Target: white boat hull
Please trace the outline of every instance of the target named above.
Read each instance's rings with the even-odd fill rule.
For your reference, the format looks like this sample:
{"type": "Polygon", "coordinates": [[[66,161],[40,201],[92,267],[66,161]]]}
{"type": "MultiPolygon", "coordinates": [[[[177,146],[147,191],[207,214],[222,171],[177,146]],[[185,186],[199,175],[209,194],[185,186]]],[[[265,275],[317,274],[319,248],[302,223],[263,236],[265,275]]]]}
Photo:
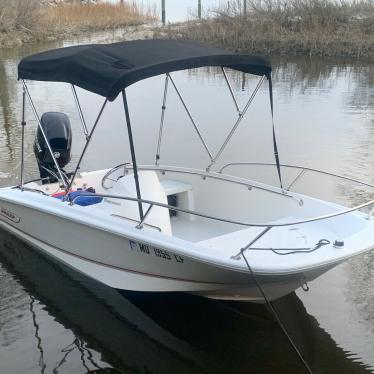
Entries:
{"type": "MultiPolygon", "coordinates": [[[[46,254],[56,258],[72,268],[113,288],[136,291],[159,292],[189,292],[212,298],[221,299],[256,301],[263,301],[261,296],[248,269],[243,265],[243,261],[222,261],[202,255],[198,257],[193,250],[189,253],[182,248],[183,241],[176,241],[168,246],[159,241],[160,233],[143,235],[143,231],[130,227],[126,230],[112,223],[110,227],[84,212],[84,216],[80,215],[81,207],[58,203],[52,198],[41,208],[37,201],[46,198],[33,193],[7,189],[0,196],[1,211],[0,225],[4,228],[46,254]]],[[[277,299],[295,290],[307,281],[311,281],[346,258],[341,257],[325,264],[300,271],[285,271],[273,272],[255,271],[256,275],[269,299],[277,299]]]]}

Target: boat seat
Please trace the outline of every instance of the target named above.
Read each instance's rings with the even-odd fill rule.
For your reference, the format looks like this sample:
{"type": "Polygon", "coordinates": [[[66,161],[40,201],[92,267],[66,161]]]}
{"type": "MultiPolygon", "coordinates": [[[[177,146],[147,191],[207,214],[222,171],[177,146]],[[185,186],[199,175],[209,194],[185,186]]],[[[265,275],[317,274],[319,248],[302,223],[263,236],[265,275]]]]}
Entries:
{"type": "Polygon", "coordinates": [[[167,196],[174,195],[181,193],[192,191],[192,185],[182,182],[174,180],[164,180],[160,182],[167,196]]]}
{"type": "MultiPolygon", "coordinates": [[[[166,193],[155,171],[140,171],[138,175],[141,194],[142,199],[158,202],[164,204],[168,204],[166,193]]],[[[110,210],[112,215],[133,221],[140,221],[138,206],[138,202],[110,198],[106,198],[103,202],[110,210]]],[[[144,227],[150,227],[159,228],[161,232],[168,235],[172,234],[169,212],[169,210],[165,208],[157,206],[153,206],[145,221],[144,227]]],[[[110,190],[110,194],[113,195],[136,198],[137,196],[134,175],[130,174],[122,177],[116,183],[110,190]]],[[[150,204],[142,204],[144,215],[150,204]]]]}

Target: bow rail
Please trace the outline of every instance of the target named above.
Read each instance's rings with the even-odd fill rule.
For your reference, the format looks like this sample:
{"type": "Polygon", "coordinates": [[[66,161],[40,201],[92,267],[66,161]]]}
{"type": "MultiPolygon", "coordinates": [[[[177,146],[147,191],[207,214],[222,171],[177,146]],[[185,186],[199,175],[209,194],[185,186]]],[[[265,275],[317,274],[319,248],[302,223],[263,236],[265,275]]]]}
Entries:
{"type": "MultiPolygon", "coordinates": [[[[76,200],[82,197],[98,197],[131,201],[138,203],[147,204],[160,207],[171,210],[204,218],[227,223],[237,225],[249,227],[281,227],[297,225],[333,218],[359,210],[374,205],[374,200],[370,201],[348,209],[337,212],[301,220],[277,223],[255,223],[238,221],[210,215],[196,211],[181,208],[151,200],[141,199],[126,196],[122,196],[106,194],[89,193],[89,194],[83,193],[70,200],[70,204],[73,206],[76,200]]],[[[145,221],[143,217],[139,222],[138,228],[141,229],[145,221]]]]}
{"type": "MultiPolygon", "coordinates": [[[[281,167],[301,170],[300,172],[289,185],[285,190],[290,191],[291,187],[294,187],[299,180],[308,172],[313,172],[334,177],[359,184],[367,187],[374,188],[374,185],[353,178],[330,172],[318,169],[303,166],[287,164],[280,164],[281,167]]],[[[217,172],[224,175],[223,172],[226,168],[237,166],[261,166],[274,167],[277,165],[274,163],[266,163],[244,162],[237,162],[233,163],[229,163],[224,166],[217,172]]]]}

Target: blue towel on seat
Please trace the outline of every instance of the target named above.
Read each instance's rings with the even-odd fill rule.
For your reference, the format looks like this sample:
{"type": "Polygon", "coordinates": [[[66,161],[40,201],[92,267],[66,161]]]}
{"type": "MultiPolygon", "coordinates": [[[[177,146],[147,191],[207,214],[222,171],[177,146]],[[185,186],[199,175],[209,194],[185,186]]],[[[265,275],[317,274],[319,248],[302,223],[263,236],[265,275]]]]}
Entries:
{"type": "MultiPolygon", "coordinates": [[[[102,202],[103,198],[101,197],[95,196],[95,194],[94,193],[83,190],[79,190],[77,191],[73,191],[68,194],[70,199],[72,200],[76,198],[74,202],[74,204],[81,206],[88,206],[97,204],[102,202]]],[[[55,196],[55,198],[60,199],[58,200],[68,201],[68,197],[65,198],[64,194],[59,196],[55,196]]]]}

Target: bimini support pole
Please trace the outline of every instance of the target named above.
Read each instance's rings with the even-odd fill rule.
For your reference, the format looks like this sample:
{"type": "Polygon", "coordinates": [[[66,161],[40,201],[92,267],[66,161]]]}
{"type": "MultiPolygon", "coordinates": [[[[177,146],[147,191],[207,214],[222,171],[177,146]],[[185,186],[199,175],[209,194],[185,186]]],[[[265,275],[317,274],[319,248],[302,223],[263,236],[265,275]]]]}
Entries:
{"type": "Polygon", "coordinates": [[[22,97],[22,119],[21,124],[22,128],[21,141],[21,162],[20,181],[20,185],[21,189],[23,188],[24,176],[24,150],[25,144],[24,146],[25,130],[26,123],[25,118],[25,114],[26,96],[25,89],[23,86],[22,97]]]}
{"type": "Polygon", "coordinates": [[[277,142],[275,129],[274,116],[273,92],[272,85],[272,80],[271,75],[270,73],[267,77],[269,84],[269,93],[271,112],[272,120],[273,146],[274,154],[277,170],[279,180],[280,188],[281,188],[283,193],[285,193],[284,191],[282,179],[280,162],[279,157],[277,142]]]}
{"type": "Polygon", "coordinates": [[[213,162],[213,158],[212,154],[207,145],[201,133],[186,104],[174,81],[170,74],[171,73],[167,73],[168,76],[185,110],[197,134],[200,140],[210,159],[212,163],[213,162]]]}
{"type": "Polygon", "coordinates": [[[52,149],[48,141],[48,139],[43,129],[40,119],[33,102],[29,92],[26,84],[24,80],[22,80],[24,91],[31,107],[33,113],[38,124],[40,130],[45,141],[49,152],[52,158],[57,170],[66,191],[67,191],[68,188],[67,183],[59,165],[55,157],[52,149]]]}
{"type": "Polygon", "coordinates": [[[74,99],[79,115],[83,130],[87,142],[89,139],[88,133],[89,134],[83,114],[78,97],[76,90],[74,85],[71,85],[73,95],[74,99]]]}
{"type": "Polygon", "coordinates": [[[211,167],[216,163],[219,158],[229,142],[231,138],[234,134],[237,128],[242,121],[247,111],[251,104],[259,89],[265,78],[265,75],[261,77],[261,78],[250,97],[242,112],[240,112],[239,117],[236,121],[230,132],[226,138],[224,142],[214,158],[212,160],[210,164],[207,168],[208,169],[205,170],[210,171],[211,167]]]}
{"type": "Polygon", "coordinates": [[[162,108],[160,125],[159,132],[158,143],[157,147],[155,164],[158,166],[160,158],[160,156],[162,137],[164,124],[166,105],[168,89],[169,77],[167,74],[165,78],[165,83],[163,101],[162,108]]]}
{"type": "Polygon", "coordinates": [[[92,138],[94,132],[98,124],[104,110],[108,102],[108,98],[107,100],[106,98],[101,108],[93,126],[90,133],[87,136],[87,140],[84,147],[79,159],[68,187],[66,191],[65,196],[68,195],[68,194],[72,187],[77,174],[84,156],[92,138]]]}
{"type": "Polygon", "coordinates": [[[241,111],[237,100],[235,95],[228,77],[224,67],[221,67],[223,75],[225,79],[226,83],[228,87],[232,98],[237,111],[240,118],[241,112],[241,111]]]}
{"type": "MultiPolygon", "coordinates": [[[[137,199],[141,201],[141,194],[139,182],[137,162],[136,161],[135,149],[134,145],[132,132],[130,118],[125,88],[122,92],[123,101],[128,132],[128,136],[130,145],[131,156],[132,160],[134,176],[137,195],[137,199]]],[[[142,202],[138,200],[138,204],[140,220],[143,221],[144,216],[142,202]]]]}

